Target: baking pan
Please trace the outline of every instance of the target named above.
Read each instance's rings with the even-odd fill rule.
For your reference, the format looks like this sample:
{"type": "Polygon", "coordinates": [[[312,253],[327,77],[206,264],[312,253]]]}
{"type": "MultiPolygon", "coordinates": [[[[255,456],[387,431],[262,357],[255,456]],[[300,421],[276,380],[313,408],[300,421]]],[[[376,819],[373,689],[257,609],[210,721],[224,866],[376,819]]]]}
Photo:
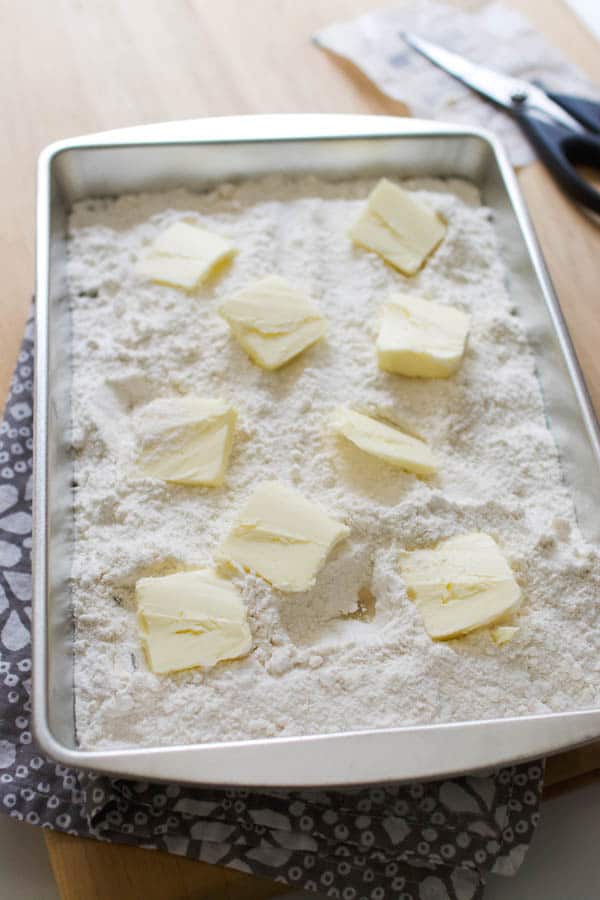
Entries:
{"type": "Polygon", "coordinates": [[[600,708],[553,714],[274,739],[102,751],[81,751],[75,733],[71,611],[69,580],[72,539],[72,476],[69,456],[70,402],[69,305],[65,281],[66,223],[71,204],[79,199],[183,186],[198,191],[225,180],[255,177],[272,172],[311,173],[334,178],[379,175],[460,177],[479,186],[484,203],[493,208],[511,291],[535,353],[549,422],[559,448],[565,480],[571,490],[581,531],[590,542],[599,540],[600,442],[598,427],[560,310],[512,170],[500,145],[486,132],[430,122],[389,117],[322,115],[225,117],[165,124],[102,133],[53,144],[40,155],[37,200],[37,303],[35,421],[33,683],[35,735],[44,751],[63,763],[138,778],[206,784],[284,787],[346,785],[439,777],[547,754],[600,737],[600,708]]]}

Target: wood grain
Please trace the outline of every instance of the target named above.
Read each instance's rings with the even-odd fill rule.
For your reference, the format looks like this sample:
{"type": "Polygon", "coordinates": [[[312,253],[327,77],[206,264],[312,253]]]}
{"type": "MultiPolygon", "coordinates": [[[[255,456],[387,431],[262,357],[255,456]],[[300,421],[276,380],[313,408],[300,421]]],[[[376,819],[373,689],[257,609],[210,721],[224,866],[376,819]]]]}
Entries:
{"type": "MultiPolygon", "coordinates": [[[[59,138],[121,126],[208,115],[267,112],[344,112],[402,114],[405,108],[383,96],[350,65],[315,49],[308,36],[330,21],[352,17],[382,4],[377,0],[129,0],[61,0],[20,3],[0,2],[3,51],[0,60],[0,105],[4,112],[3,140],[0,144],[0,166],[5,176],[0,214],[0,264],[6,286],[0,298],[0,397],[5,397],[33,288],[35,158],[44,145],[59,138]]],[[[172,900],[176,898],[259,899],[283,892],[279,886],[220,868],[139,849],[98,843],[48,832],[46,843],[63,900],[172,900]]],[[[597,290],[600,231],[563,197],[543,168],[536,164],[521,172],[520,179],[596,408],[600,412],[600,307],[597,290]]],[[[600,84],[600,58],[596,41],[558,0],[511,0],[513,6],[526,13],[551,42],[571,56],[600,84]]],[[[548,783],[557,784],[600,768],[600,745],[593,745],[549,760],[548,783]]]]}
{"type": "Polygon", "coordinates": [[[160,852],[122,845],[104,843],[57,833],[48,833],[47,842],[53,871],[61,897],[70,900],[263,900],[289,892],[284,885],[220,867],[160,852]]]}

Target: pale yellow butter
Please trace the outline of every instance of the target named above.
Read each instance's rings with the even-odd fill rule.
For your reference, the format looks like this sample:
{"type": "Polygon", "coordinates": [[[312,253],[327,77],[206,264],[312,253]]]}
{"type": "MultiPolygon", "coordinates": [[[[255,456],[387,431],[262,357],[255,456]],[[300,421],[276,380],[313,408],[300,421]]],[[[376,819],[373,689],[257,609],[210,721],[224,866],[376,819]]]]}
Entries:
{"type": "Polygon", "coordinates": [[[375,252],[393,266],[405,274],[414,274],[419,267],[419,258],[398,236],[384,221],[367,207],[361,213],[349,230],[349,235],[353,242],[365,249],[375,252]]]}
{"type": "Polygon", "coordinates": [[[333,547],[350,533],[347,527],[329,516],[321,506],[304,498],[300,493],[277,481],[268,481],[258,485],[238,515],[231,531],[218,550],[217,559],[221,562],[233,564],[256,573],[282,591],[296,592],[307,590],[315,584],[316,576],[333,547]]]}
{"type": "Polygon", "coordinates": [[[349,440],[362,450],[406,471],[423,475],[429,475],[437,472],[437,462],[435,456],[425,442],[392,425],[345,406],[335,409],[331,423],[334,430],[349,440]]]}
{"type": "Polygon", "coordinates": [[[355,243],[377,253],[406,275],[414,275],[441,242],[445,234],[446,226],[436,213],[408,192],[386,179],[381,179],[369,196],[366,208],[350,228],[349,236],[355,243]]]}
{"type": "Polygon", "coordinates": [[[224,302],[219,310],[230,326],[232,333],[253,361],[265,369],[272,370],[282,366],[321,338],[325,331],[325,321],[315,303],[277,276],[268,276],[246,287],[224,302]]]}
{"type": "Polygon", "coordinates": [[[138,272],[151,280],[191,290],[217,266],[235,253],[235,248],[229,241],[220,236],[197,226],[182,222],[177,222],[159,236],[150,246],[138,263],[138,272]]]}
{"type": "Polygon", "coordinates": [[[144,578],[136,582],[137,618],[141,640],[151,669],[157,675],[197,666],[210,667],[222,660],[236,658],[249,653],[252,643],[246,610],[239,592],[230,581],[220,577],[210,569],[203,569],[181,572],[166,576],[144,578]]]}
{"type": "Polygon", "coordinates": [[[491,634],[491,639],[497,646],[501,646],[512,640],[519,631],[519,627],[517,626],[499,625],[492,629],[491,634]]]}
{"type": "Polygon", "coordinates": [[[429,636],[435,640],[448,639],[494,623],[517,609],[520,603],[521,591],[506,560],[494,540],[484,533],[471,533],[447,539],[432,549],[401,553],[400,572],[406,584],[408,595],[416,603],[429,636]]]}
{"type": "Polygon", "coordinates": [[[234,408],[225,401],[188,395],[183,397],[159,398],[140,410],[135,421],[135,429],[139,444],[137,449],[140,468],[147,474],[165,481],[193,485],[218,486],[223,482],[232,446],[236,412],[234,408]]]}
{"type": "Polygon", "coordinates": [[[382,370],[411,377],[444,378],[456,372],[462,361],[470,325],[470,316],[456,308],[412,296],[398,295],[391,298],[385,305],[376,345],[378,364],[382,370]]]}

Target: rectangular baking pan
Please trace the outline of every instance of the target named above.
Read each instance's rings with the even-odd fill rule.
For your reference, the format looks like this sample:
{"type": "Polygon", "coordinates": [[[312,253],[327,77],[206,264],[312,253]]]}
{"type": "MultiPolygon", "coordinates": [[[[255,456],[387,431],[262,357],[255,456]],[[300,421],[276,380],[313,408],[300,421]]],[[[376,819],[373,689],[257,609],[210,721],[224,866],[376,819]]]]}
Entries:
{"type": "Polygon", "coordinates": [[[312,173],[331,178],[384,175],[460,177],[474,182],[481,189],[483,202],[494,210],[511,291],[535,352],[548,418],[560,451],[565,479],[573,496],[581,530],[590,541],[599,538],[600,482],[600,443],[598,427],[560,310],[512,170],[500,145],[485,132],[430,122],[389,117],[325,115],[289,115],[220,118],[164,124],[102,133],[53,144],[40,155],[37,196],[37,302],[35,422],[33,684],[35,734],[45,753],[67,764],[137,778],[205,784],[283,787],[344,785],[440,777],[551,753],[600,737],[600,708],[544,715],[287,738],[90,752],[78,749],[75,732],[71,609],[69,582],[72,536],[72,476],[69,456],[70,408],[70,325],[65,273],[67,215],[73,203],[79,199],[183,186],[200,191],[224,180],[257,177],[271,172],[312,173]]]}

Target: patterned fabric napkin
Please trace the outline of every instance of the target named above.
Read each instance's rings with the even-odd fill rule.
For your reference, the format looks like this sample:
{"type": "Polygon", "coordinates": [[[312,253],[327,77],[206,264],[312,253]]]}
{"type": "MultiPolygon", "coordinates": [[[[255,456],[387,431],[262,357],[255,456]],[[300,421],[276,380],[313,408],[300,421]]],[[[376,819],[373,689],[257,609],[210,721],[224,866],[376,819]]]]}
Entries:
{"type": "Polygon", "coordinates": [[[541,761],[504,768],[494,773],[423,784],[415,783],[341,791],[272,791],[218,790],[128,781],[70,769],[43,756],[30,732],[31,511],[33,319],[29,320],[0,431],[0,809],[21,821],[78,835],[158,849],[233,868],[327,896],[353,900],[475,900],[481,898],[487,873],[513,874],[522,861],[538,821],[543,769],[541,761]]]}

